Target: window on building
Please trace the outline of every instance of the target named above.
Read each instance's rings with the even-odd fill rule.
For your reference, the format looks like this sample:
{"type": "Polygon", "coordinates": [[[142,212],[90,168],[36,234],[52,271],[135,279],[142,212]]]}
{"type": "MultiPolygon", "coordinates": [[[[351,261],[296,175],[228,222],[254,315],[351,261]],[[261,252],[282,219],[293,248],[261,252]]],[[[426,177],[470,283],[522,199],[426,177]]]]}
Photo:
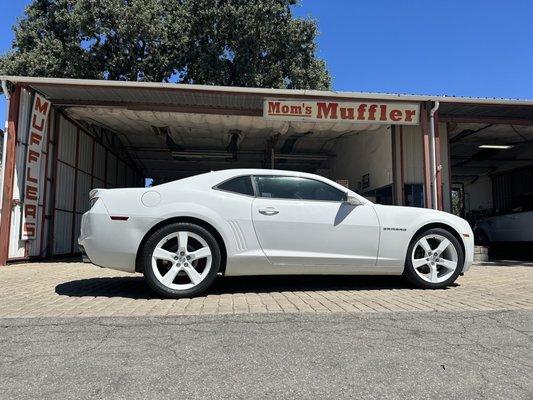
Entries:
{"type": "Polygon", "coordinates": [[[404,205],[407,206],[420,207],[424,207],[424,193],[423,184],[404,184],[404,205]]]}

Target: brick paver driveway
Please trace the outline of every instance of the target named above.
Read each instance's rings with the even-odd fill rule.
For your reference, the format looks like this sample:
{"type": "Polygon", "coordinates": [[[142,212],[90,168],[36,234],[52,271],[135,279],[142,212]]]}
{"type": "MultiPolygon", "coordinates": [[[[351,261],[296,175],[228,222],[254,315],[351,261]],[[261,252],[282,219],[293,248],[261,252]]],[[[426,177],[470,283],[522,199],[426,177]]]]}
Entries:
{"type": "Polygon", "coordinates": [[[141,276],[128,274],[76,262],[55,262],[12,265],[0,268],[0,317],[125,316],[146,316],[267,313],[309,313],[347,312],[352,313],[389,312],[456,311],[533,309],[533,264],[507,263],[503,265],[490,263],[474,266],[470,272],[459,278],[455,285],[445,290],[420,290],[411,288],[399,277],[257,277],[219,278],[206,295],[191,299],[170,300],[157,298],[146,286],[141,276]]]}

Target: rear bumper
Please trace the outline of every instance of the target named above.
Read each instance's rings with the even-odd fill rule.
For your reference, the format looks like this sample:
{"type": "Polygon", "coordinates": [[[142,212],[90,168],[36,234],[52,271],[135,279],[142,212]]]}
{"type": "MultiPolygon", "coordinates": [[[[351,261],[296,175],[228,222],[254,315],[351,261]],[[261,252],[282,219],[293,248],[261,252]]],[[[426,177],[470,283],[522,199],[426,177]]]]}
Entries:
{"type": "Polygon", "coordinates": [[[82,261],[85,263],[92,263],[92,262],[85,251],[84,247],[81,245],[79,245],[79,249],[82,255],[82,261]]]}
{"type": "Polygon", "coordinates": [[[139,217],[130,217],[126,220],[112,220],[102,202],[98,201],[93,208],[82,216],[81,231],[78,241],[85,260],[99,266],[129,272],[135,272],[135,267],[137,251],[142,240],[145,234],[156,222],[153,218],[139,217]]]}

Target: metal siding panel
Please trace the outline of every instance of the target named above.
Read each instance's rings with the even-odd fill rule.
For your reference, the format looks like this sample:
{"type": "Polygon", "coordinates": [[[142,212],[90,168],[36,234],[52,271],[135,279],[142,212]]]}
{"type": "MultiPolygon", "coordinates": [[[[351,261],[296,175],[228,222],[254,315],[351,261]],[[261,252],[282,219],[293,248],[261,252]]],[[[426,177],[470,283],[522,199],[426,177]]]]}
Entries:
{"type": "Polygon", "coordinates": [[[35,239],[33,240],[28,241],[28,255],[31,256],[40,256],[41,254],[41,235],[42,237],[41,225],[43,209],[42,205],[41,204],[38,208],[37,219],[37,234],[35,239]]]}
{"type": "Polygon", "coordinates": [[[117,169],[117,187],[125,187],[126,185],[126,167],[125,163],[119,160],[118,162],[117,169]]]}
{"type": "Polygon", "coordinates": [[[75,171],[74,168],[60,162],[57,165],[56,193],[56,207],[61,209],[71,211],[73,210],[74,190],[75,171]]]}
{"type": "Polygon", "coordinates": [[[58,159],[67,163],[74,166],[76,159],[76,151],[77,131],[77,127],[73,124],[61,116],[60,118],[59,141],[58,159]]]}
{"type": "Polygon", "coordinates": [[[20,240],[20,229],[22,217],[22,208],[20,205],[12,206],[11,219],[11,225],[9,243],[9,247],[8,258],[19,258],[25,256],[25,242],[20,240]]]}
{"type": "Polygon", "coordinates": [[[103,181],[96,178],[94,178],[92,184],[92,189],[98,188],[103,189],[101,188],[105,188],[105,183],[103,181]]]}
{"type": "MultiPolygon", "coordinates": [[[[17,138],[18,142],[15,149],[16,155],[13,183],[13,200],[23,201],[24,172],[26,167],[26,155],[27,149],[26,145],[29,130],[33,97],[32,93],[26,89],[22,89],[20,97],[18,121],[17,122],[17,138]]],[[[11,217],[11,221],[8,252],[8,258],[19,258],[25,256],[25,241],[20,241],[20,235],[22,219],[22,207],[20,204],[12,206],[11,217]]]]}
{"type": "Polygon", "coordinates": [[[109,152],[107,152],[107,169],[106,180],[109,186],[116,186],[117,166],[117,160],[116,156],[109,152]]]}
{"type": "Polygon", "coordinates": [[[91,176],[81,171],[78,171],[76,198],[76,212],[86,212],[89,208],[89,192],[91,189],[91,176]]]}
{"type": "Polygon", "coordinates": [[[80,235],[81,229],[81,223],[82,215],[80,214],[75,214],[74,229],[74,234],[72,242],[72,247],[74,251],[72,252],[77,253],[79,252],[78,243],[78,239],[80,235]]]}
{"type": "Polygon", "coordinates": [[[420,126],[403,126],[403,137],[404,145],[403,149],[404,169],[404,183],[423,183],[424,181],[423,147],[422,142],[422,134],[420,126]]]}
{"type": "Polygon", "coordinates": [[[54,232],[54,247],[53,251],[54,255],[69,254],[71,253],[72,221],[73,214],[68,212],[61,211],[57,210],[55,215],[54,232]]]}
{"type": "Polygon", "coordinates": [[[105,158],[106,151],[104,147],[99,143],[95,143],[94,156],[94,176],[98,178],[103,181],[105,178],[106,173],[105,158]]]}
{"type": "Polygon", "coordinates": [[[79,144],[79,151],[78,168],[90,174],[92,169],[92,159],[93,155],[92,153],[93,139],[83,131],[80,131],[79,144]]]}

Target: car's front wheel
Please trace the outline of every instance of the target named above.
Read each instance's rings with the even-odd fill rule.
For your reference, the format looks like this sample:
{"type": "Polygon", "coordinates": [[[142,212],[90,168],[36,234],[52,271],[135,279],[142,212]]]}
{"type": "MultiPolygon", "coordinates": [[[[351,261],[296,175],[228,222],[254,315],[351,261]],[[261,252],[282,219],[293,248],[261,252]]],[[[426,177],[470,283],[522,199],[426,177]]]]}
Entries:
{"type": "Polygon", "coordinates": [[[143,248],[142,259],[144,275],[147,282],[152,289],[161,295],[172,298],[191,297],[200,294],[210,286],[218,273],[221,261],[221,255],[219,246],[213,235],[203,227],[189,223],[175,223],[163,227],[152,234],[143,248]]]}
{"type": "Polygon", "coordinates": [[[433,228],[420,233],[414,237],[408,249],[405,267],[405,274],[409,281],[418,287],[435,289],[439,288],[443,288],[453,283],[461,272],[464,261],[464,253],[457,239],[449,231],[439,228],[433,228]]]}

